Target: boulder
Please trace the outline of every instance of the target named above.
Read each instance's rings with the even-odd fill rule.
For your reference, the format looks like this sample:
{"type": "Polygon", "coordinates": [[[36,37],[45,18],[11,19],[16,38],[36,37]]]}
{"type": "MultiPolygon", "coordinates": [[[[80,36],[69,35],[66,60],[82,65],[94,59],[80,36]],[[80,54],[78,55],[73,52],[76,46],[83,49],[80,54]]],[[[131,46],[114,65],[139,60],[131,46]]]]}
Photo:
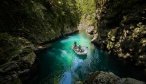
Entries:
{"type": "Polygon", "coordinates": [[[94,26],[89,26],[86,30],[87,33],[93,35],[95,30],[94,26]]]}
{"type": "Polygon", "coordinates": [[[122,83],[123,84],[144,84],[146,83],[132,78],[123,78],[121,79],[122,83]]]}
{"type": "Polygon", "coordinates": [[[95,72],[90,74],[86,80],[85,80],[83,84],[145,84],[145,82],[141,81],[131,78],[121,78],[114,74],[115,73],[109,72],[97,71],[95,72]]]}
{"type": "MultiPolygon", "coordinates": [[[[26,74],[29,73],[29,69],[30,69],[35,60],[36,56],[33,50],[33,44],[26,39],[22,37],[14,37],[9,34],[5,33],[0,33],[0,45],[1,43],[0,48],[0,78],[1,84],[21,84],[22,80],[22,78],[20,78],[21,73],[22,74],[26,74]]],[[[25,75],[23,76],[27,76],[29,75],[25,75]]]]}

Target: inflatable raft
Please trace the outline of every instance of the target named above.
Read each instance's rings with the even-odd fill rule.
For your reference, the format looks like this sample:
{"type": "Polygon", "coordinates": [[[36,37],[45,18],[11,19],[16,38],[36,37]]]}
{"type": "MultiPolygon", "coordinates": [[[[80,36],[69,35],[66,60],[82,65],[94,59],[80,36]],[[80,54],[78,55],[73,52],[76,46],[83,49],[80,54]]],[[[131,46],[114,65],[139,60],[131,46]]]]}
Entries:
{"type": "Polygon", "coordinates": [[[82,55],[80,56],[87,55],[88,51],[88,47],[82,46],[81,45],[81,49],[72,47],[72,48],[77,55],[82,55]]]}

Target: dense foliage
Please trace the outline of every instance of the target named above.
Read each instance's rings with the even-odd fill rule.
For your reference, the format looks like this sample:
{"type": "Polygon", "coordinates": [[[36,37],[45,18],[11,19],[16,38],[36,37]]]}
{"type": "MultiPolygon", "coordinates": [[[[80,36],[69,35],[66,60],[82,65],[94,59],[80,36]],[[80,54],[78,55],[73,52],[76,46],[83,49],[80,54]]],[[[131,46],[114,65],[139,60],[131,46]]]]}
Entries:
{"type": "Polygon", "coordinates": [[[97,0],[76,0],[77,2],[77,6],[79,9],[81,13],[81,22],[82,22],[89,25],[94,25],[96,21],[95,18],[96,5],[95,1],[97,0]]]}
{"type": "Polygon", "coordinates": [[[26,38],[32,41],[33,42],[40,42],[48,40],[52,38],[56,35],[61,35],[61,32],[67,32],[72,29],[70,28],[76,27],[78,22],[79,22],[80,16],[79,18],[79,13],[77,9],[75,0],[2,0],[0,4],[0,28],[0,32],[6,32],[12,35],[17,36],[21,36],[26,38]]]}

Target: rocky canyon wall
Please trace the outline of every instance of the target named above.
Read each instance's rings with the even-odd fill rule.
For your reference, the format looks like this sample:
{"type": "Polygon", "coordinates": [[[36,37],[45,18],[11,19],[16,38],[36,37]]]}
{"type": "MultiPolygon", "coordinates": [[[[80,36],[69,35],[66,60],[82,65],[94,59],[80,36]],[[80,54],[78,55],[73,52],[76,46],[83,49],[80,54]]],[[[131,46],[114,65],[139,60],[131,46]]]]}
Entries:
{"type": "Polygon", "coordinates": [[[98,36],[99,34],[98,41],[95,42],[102,48],[105,49],[110,53],[115,54],[113,55],[117,56],[122,59],[127,60],[135,65],[142,66],[146,67],[146,1],[144,0],[96,0],[96,5],[97,9],[96,12],[96,16],[98,31],[98,36]]]}

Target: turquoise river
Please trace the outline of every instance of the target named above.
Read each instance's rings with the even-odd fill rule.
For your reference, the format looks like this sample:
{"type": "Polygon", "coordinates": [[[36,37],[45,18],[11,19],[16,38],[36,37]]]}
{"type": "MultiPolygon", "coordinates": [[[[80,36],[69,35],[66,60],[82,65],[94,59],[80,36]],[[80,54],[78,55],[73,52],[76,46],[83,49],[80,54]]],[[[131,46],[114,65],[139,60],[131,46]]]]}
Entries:
{"type": "Polygon", "coordinates": [[[99,49],[94,46],[90,41],[91,40],[89,36],[84,33],[78,33],[68,36],[67,36],[64,38],[54,42],[48,49],[43,50],[38,53],[39,61],[40,59],[39,70],[39,80],[37,80],[37,83],[40,84],[73,84],[76,82],[74,81],[84,80],[90,72],[99,71],[110,71],[121,77],[130,77],[135,78],[140,80],[144,80],[143,72],[131,66],[126,65],[120,62],[113,57],[112,56],[108,56],[107,53],[106,53],[99,49]],[[86,58],[83,58],[74,53],[73,49],[72,51],[72,46],[74,42],[75,41],[80,45],[89,47],[88,48],[88,53],[86,58]]]}

